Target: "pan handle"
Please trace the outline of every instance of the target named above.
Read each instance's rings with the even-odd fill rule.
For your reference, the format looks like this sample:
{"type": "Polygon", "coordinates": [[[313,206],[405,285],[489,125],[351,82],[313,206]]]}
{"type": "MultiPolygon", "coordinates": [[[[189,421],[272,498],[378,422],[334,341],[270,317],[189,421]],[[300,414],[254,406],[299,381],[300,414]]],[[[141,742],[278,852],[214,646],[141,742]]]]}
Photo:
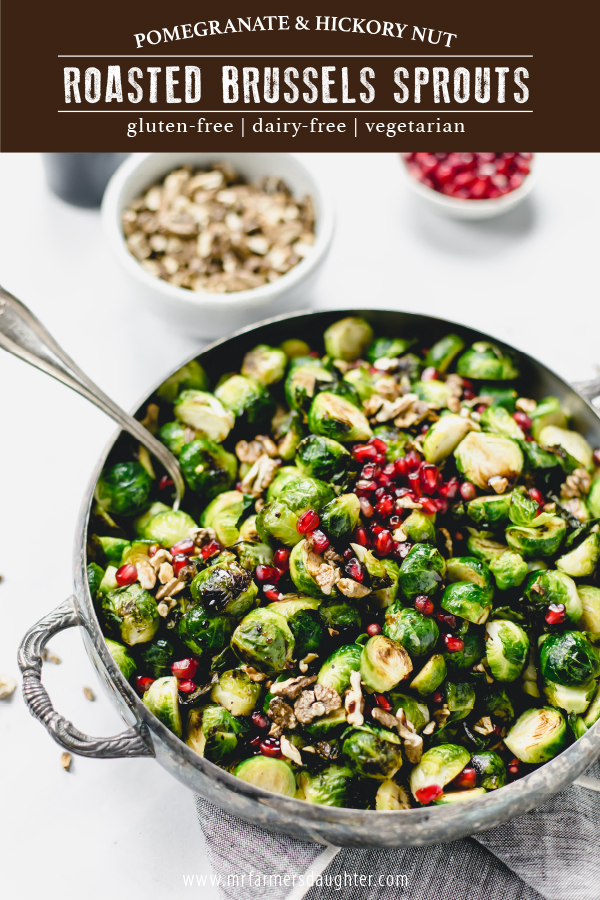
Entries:
{"type": "Polygon", "coordinates": [[[590,403],[597,408],[600,408],[600,377],[598,377],[589,381],[581,382],[574,382],[573,387],[590,403]]]}
{"type": "Polygon", "coordinates": [[[25,701],[32,715],[41,721],[55,741],[67,750],[79,755],[96,758],[145,757],[154,756],[154,751],[147,741],[132,727],[114,737],[106,738],[92,737],[82,733],[68,720],[55,711],[49,696],[41,682],[42,653],[47,642],[54,635],[64,630],[81,624],[75,604],[75,598],[71,597],[29,629],[21,643],[17,659],[23,676],[23,692],[25,701]]]}

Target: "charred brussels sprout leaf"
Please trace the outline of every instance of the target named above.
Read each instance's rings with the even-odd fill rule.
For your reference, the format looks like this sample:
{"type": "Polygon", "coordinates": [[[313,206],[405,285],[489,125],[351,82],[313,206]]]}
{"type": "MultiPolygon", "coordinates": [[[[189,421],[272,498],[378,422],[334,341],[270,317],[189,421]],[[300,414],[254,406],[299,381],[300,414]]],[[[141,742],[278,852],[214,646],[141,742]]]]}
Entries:
{"type": "Polygon", "coordinates": [[[359,523],[360,517],[360,504],[357,497],[353,492],[339,496],[328,503],[319,513],[321,525],[332,538],[339,539],[353,532],[359,523]]]}
{"type": "Polygon", "coordinates": [[[499,681],[508,682],[516,680],[523,670],[529,657],[529,640],[527,634],[517,623],[505,620],[495,619],[487,624],[486,631],[486,655],[492,675],[499,681]]]}
{"type": "Polygon", "coordinates": [[[115,464],[103,472],[96,486],[95,497],[100,506],[110,514],[126,516],[136,515],[145,504],[148,498],[151,486],[151,479],[149,474],[139,462],[126,462],[115,464]]]}
{"type": "Polygon", "coordinates": [[[334,807],[341,807],[351,805],[351,793],[353,773],[349,767],[334,764],[329,766],[323,771],[311,774],[306,771],[301,772],[298,779],[299,785],[298,796],[311,803],[334,807]]]}
{"type": "Polygon", "coordinates": [[[426,544],[415,544],[409,552],[401,566],[399,578],[400,589],[407,600],[412,601],[420,594],[434,595],[437,591],[439,584],[445,575],[446,565],[444,559],[436,548],[426,544]]]}
{"type": "Polygon", "coordinates": [[[160,619],[156,601],[149,592],[136,583],[125,587],[118,588],[112,591],[102,599],[102,607],[107,625],[110,629],[119,633],[123,641],[130,646],[152,640],[158,628],[160,619]]]}
{"type": "Polygon", "coordinates": [[[227,491],[218,495],[209,504],[202,515],[200,523],[204,528],[213,528],[220,543],[225,546],[232,546],[239,538],[241,522],[250,512],[255,501],[252,496],[243,494],[239,491],[227,491]]]}
{"type": "Polygon", "coordinates": [[[591,470],[593,465],[592,454],[592,449],[587,441],[582,435],[577,432],[573,431],[553,425],[547,425],[539,431],[538,438],[539,443],[543,446],[548,447],[560,446],[571,456],[576,460],[585,468],[591,470]]]}
{"type": "Polygon", "coordinates": [[[179,458],[181,467],[187,483],[191,489],[207,501],[213,499],[217,494],[230,489],[234,482],[237,472],[237,461],[234,455],[224,450],[218,443],[204,439],[199,439],[186,444],[182,450],[179,458]]]}
{"type": "Polygon", "coordinates": [[[529,764],[539,764],[550,760],[564,749],[567,735],[565,720],[559,711],[550,707],[543,707],[539,709],[531,709],[523,713],[515,723],[505,737],[504,741],[510,752],[523,762],[529,764]]]}
{"type": "Polygon", "coordinates": [[[316,395],[311,405],[309,415],[309,426],[313,434],[320,435],[339,441],[350,442],[370,439],[372,435],[372,430],[365,415],[352,403],[347,400],[328,391],[324,391],[316,395]]]}
{"type": "Polygon", "coordinates": [[[284,671],[293,659],[295,642],[293,634],[285,617],[270,609],[263,608],[254,610],[247,615],[236,628],[231,641],[232,649],[243,662],[250,664],[267,673],[276,673],[284,671]]]}
{"type": "Polygon", "coordinates": [[[457,467],[467,480],[483,489],[488,489],[490,479],[497,476],[506,478],[509,482],[513,482],[522,471],[524,463],[523,455],[518,443],[511,439],[500,435],[472,431],[463,439],[454,452],[457,467]]]}
{"type": "Polygon", "coordinates": [[[335,690],[342,696],[351,684],[350,678],[352,671],[360,671],[360,664],[362,648],[355,644],[341,646],[331,654],[322,666],[318,674],[317,683],[335,690]]]}
{"type": "Polygon", "coordinates": [[[475,688],[470,682],[459,682],[457,683],[446,681],[444,687],[446,703],[450,711],[450,715],[447,721],[451,723],[465,718],[472,710],[474,706],[476,698],[475,688]]]}
{"type": "Polygon", "coordinates": [[[226,709],[234,716],[247,716],[251,714],[259,700],[262,689],[260,683],[253,682],[246,673],[239,669],[233,669],[221,673],[218,681],[213,688],[211,694],[211,699],[226,709]]]}
{"type": "Polygon", "coordinates": [[[322,436],[312,435],[302,440],[298,446],[296,456],[296,465],[304,475],[308,476],[341,486],[346,485],[351,475],[357,472],[358,466],[351,454],[339,442],[322,436]]]}
{"type": "Polygon", "coordinates": [[[540,669],[543,676],[546,680],[565,686],[579,686],[600,675],[600,655],[598,651],[583,633],[576,631],[568,631],[563,633],[551,634],[543,641],[540,651],[540,669]]]}
{"type": "Polygon", "coordinates": [[[488,790],[494,790],[502,787],[506,784],[507,778],[507,773],[505,764],[499,754],[493,751],[482,751],[484,752],[474,753],[469,764],[476,770],[478,785],[488,790]]]}
{"type": "Polygon", "coordinates": [[[324,341],[326,353],[332,358],[351,362],[364,355],[366,349],[373,340],[373,331],[371,327],[364,319],[357,317],[347,317],[336,322],[327,329],[324,334],[324,341]]]}
{"type": "Polygon", "coordinates": [[[498,686],[494,685],[489,687],[483,698],[483,708],[486,714],[504,721],[509,721],[514,719],[515,715],[513,704],[505,689],[498,686]]]}
{"type": "Polygon", "coordinates": [[[254,786],[270,792],[290,797],[294,797],[296,793],[296,783],[293,771],[290,765],[285,761],[260,755],[243,761],[235,768],[234,773],[237,777],[254,786]]]}
{"type": "Polygon", "coordinates": [[[202,606],[205,611],[211,614],[223,614],[234,617],[243,616],[256,605],[258,588],[252,579],[252,574],[245,569],[236,562],[231,562],[226,565],[216,564],[201,571],[195,575],[190,588],[193,599],[202,606]]]}
{"type": "Polygon", "coordinates": [[[135,661],[126,647],[122,644],[113,640],[106,638],[106,645],[114,661],[117,665],[124,677],[128,680],[135,674],[137,667],[135,661]]]}
{"type": "Polygon", "coordinates": [[[200,606],[194,606],[189,608],[178,622],[178,634],[179,638],[185,646],[197,655],[217,653],[227,645],[233,630],[232,619],[224,615],[209,616],[200,606]]]}
{"type": "Polygon", "coordinates": [[[511,380],[519,377],[519,371],[511,356],[492,343],[482,341],[478,341],[468,350],[459,357],[457,364],[457,373],[463,377],[470,379],[481,380],[500,381],[511,380]]]}
{"type": "Polygon", "coordinates": [[[219,763],[229,761],[238,751],[248,727],[245,721],[237,718],[227,709],[220,706],[210,706],[204,710],[202,717],[202,732],[204,740],[203,756],[212,762],[219,763]]]}
{"type": "Polygon", "coordinates": [[[241,370],[241,374],[263,385],[268,385],[280,381],[283,377],[288,360],[284,350],[263,344],[257,346],[245,355],[241,370]]]}
{"type": "Polygon", "coordinates": [[[510,504],[508,512],[509,519],[514,525],[528,527],[537,527],[543,525],[553,517],[550,514],[544,513],[539,514],[539,508],[537,503],[523,487],[517,487],[511,492],[510,504]]]}
{"type": "Polygon", "coordinates": [[[177,419],[197,432],[198,436],[217,442],[223,442],[233,427],[235,420],[234,416],[216,397],[209,393],[197,390],[184,390],[178,397],[174,406],[174,412],[177,419]]]}
{"type": "Polygon", "coordinates": [[[177,678],[171,676],[156,679],[143,696],[143,702],[154,715],[170,730],[178,737],[182,737],[182,725],[179,707],[178,686],[177,678]]]}
{"type": "Polygon", "coordinates": [[[171,663],[174,657],[175,650],[171,642],[164,639],[156,639],[143,647],[141,654],[141,659],[143,670],[143,674],[155,678],[159,678],[171,674],[171,663]]]}
{"type": "Polygon", "coordinates": [[[193,432],[185,427],[181,422],[173,421],[164,424],[159,431],[158,436],[162,443],[178,458],[184,447],[189,441],[189,434],[193,432]]]}
{"type": "Polygon", "coordinates": [[[392,732],[367,726],[362,726],[351,731],[345,738],[342,749],[343,756],[348,766],[356,776],[378,780],[382,781],[393,776],[402,765],[402,755],[400,738],[392,732]]]}
{"type": "Polygon", "coordinates": [[[185,390],[191,390],[206,391],[208,387],[208,378],[202,366],[195,360],[191,360],[190,362],[183,366],[172,375],[158,388],[157,393],[160,398],[170,403],[174,403],[178,395],[185,390]]]}
{"type": "Polygon", "coordinates": [[[403,608],[398,600],[386,610],[385,623],[383,627],[383,634],[402,645],[413,659],[430,654],[433,650],[439,637],[439,629],[434,619],[421,615],[417,610],[409,608],[403,608]]]}

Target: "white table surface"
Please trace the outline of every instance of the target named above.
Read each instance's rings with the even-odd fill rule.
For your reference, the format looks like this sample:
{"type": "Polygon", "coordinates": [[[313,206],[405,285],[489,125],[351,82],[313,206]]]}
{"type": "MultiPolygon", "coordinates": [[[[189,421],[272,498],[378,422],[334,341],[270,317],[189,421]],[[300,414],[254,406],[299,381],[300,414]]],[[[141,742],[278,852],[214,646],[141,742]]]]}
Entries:
{"type": "MultiPolygon", "coordinates": [[[[489,331],[539,357],[567,379],[591,378],[600,359],[597,268],[600,184],[585,173],[599,167],[598,155],[540,155],[539,184],[530,201],[505,217],[483,223],[458,223],[438,218],[411,196],[401,178],[396,154],[383,155],[325,154],[304,157],[334,192],[338,215],[335,243],[310,302],[320,306],[389,306],[444,316],[489,331]]],[[[49,898],[97,900],[111,896],[152,899],[189,896],[182,876],[210,872],[196,820],[192,795],[151,760],[98,761],[75,757],[69,774],[60,769],[60,749],[29,715],[18,691],[0,706],[0,894],[8,899],[40,893],[49,898]]],[[[66,350],[109,395],[128,409],[156,379],[201,344],[173,332],[129,303],[125,284],[103,241],[98,213],[66,206],[47,191],[37,155],[0,155],[0,282],[31,307],[66,350]]],[[[91,470],[114,426],[97,410],[59,384],[8,355],[0,353],[0,671],[16,674],[16,648],[25,630],[72,591],[72,548],[79,503],[91,470]]],[[[101,691],[75,629],[52,640],[51,649],[63,658],[61,666],[45,665],[44,681],[57,708],[85,732],[106,736],[122,729],[122,722],[101,691]],[[92,704],[83,697],[82,686],[91,685],[98,699],[92,704]]],[[[201,893],[205,900],[216,900],[217,890],[208,883],[201,893]]]]}

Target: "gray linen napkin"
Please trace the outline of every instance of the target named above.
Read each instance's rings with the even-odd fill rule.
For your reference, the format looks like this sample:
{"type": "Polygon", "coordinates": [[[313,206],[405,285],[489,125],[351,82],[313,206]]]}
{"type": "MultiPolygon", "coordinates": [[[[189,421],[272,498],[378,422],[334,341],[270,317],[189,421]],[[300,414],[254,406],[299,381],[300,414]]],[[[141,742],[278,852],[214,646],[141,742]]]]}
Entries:
{"type": "Polygon", "coordinates": [[[247,824],[198,797],[197,810],[214,874],[223,900],[332,900],[339,897],[354,900],[471,900],[600,900],[600,762],[596,762],[573,786],[535,810],[501,826],[460,841],[423,848],[402,848],[387,850],[326,847],[310,842],[300,841],[247,824]]]}

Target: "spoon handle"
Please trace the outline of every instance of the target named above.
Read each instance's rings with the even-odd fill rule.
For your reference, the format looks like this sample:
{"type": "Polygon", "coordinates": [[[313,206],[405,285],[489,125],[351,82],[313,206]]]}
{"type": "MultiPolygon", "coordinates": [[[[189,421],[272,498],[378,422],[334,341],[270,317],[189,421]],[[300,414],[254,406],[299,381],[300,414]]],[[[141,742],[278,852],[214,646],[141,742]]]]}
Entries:
{"type": "Polygon", "coordinates": [[[178,508],[184,493],[184,480],[177,460],[165,446],[151,435],[143,425],[123,410],[96,386],[62,349],[43,325],[24,304],[0,286],[0,347],[20,358],[63,383],[93,403],[142,444],[160,461],[174,482],[176,493],[174,508],[178,508]]]}

